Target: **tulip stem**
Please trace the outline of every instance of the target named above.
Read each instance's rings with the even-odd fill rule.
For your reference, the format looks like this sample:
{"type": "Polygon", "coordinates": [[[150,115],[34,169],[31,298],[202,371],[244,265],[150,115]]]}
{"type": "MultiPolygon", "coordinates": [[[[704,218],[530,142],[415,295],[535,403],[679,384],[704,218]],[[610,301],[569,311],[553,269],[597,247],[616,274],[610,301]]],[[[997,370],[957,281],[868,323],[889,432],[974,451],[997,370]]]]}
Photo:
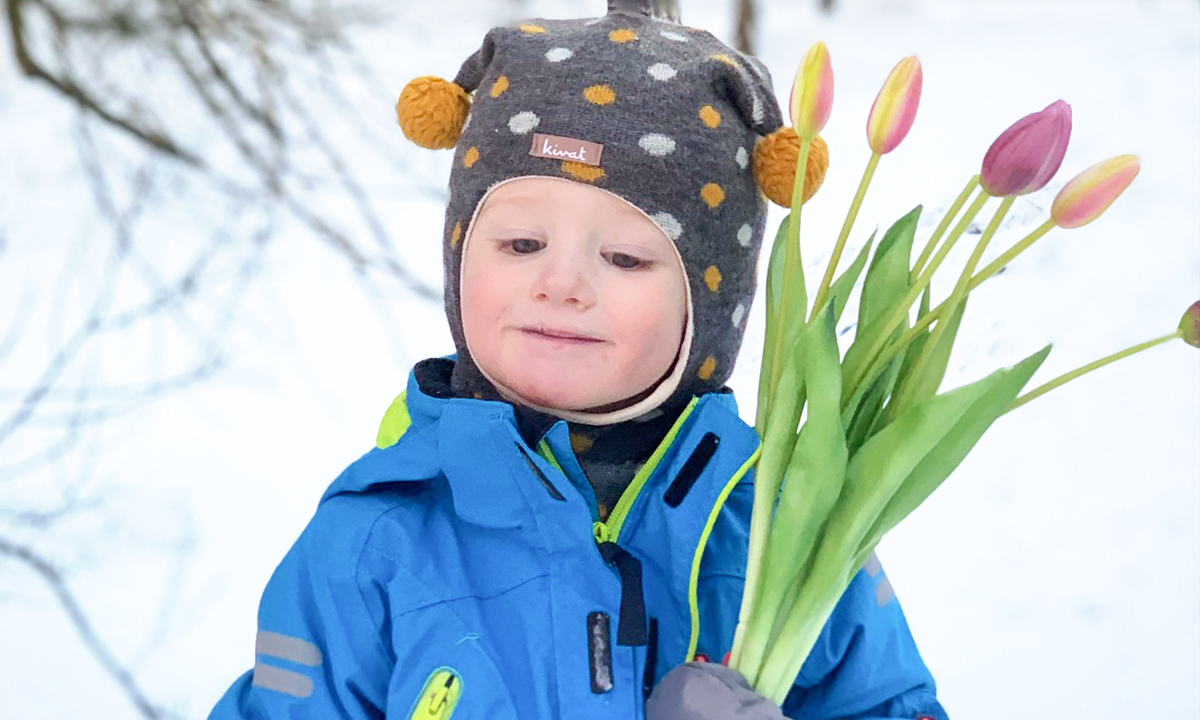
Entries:
{"type": "MultiPolygon", "coordinates": [[[[776,312],[776,333],[766,333],[763,360],[764,366],[760,372],[760,397],[768,400],[768,408],[759,414],[763,427],[757,428],[760,438],[766,438],[767,427],[773,427],[771,399],[779,387],[785,358],[795,358],[795,347],[785,347],[787,341],[799,336],[788,327],[797,319],[803,324],[806,311],[803,287],[803,268],[800,256],[799,234],[807,161],[813,136],[801,136],[783,259],[784,263],[778,309],[773,311],[768,297],[767,313],[776,312]],[[792,295],[797,282],[800,283],[799,302],[792,295]],[[770,383],[766,392],[762,391],[761,385],[769,375],[770,383]]],[[[739,621],[736,627],[731,662],[739,658],[744,644],[748,623],[742,621],[742,617],[749,618],[759,595],[761,567],[781,479],[759,477],[755,485],[747,564],[739,621]]],[[[783,418],[775,418],[775,423],[784,422],[783,418]]],[[[789,432],[795,436],[794,423],[789,432]]],[[[755,473],[762,473],[760,466],[755,473]]]]}
{"type": "MultiPolygon", "coordinates": [[[[910,378],[920,377],[920,370],[930,358],[943,336],[951,318],[968,295],[970,282],[976,267],[1003,219],[1007,214],[1017,196],[1006,196],[1002,200],[965,266],[949,298],[938,307],[942,315],[922,348],[918,359],[909,374],[910,378]]],[[[902,388],[896,407],[903,408],[910,404],[916,383],[905,383],[906,387],[902,388]]],[[[896,352],[905,347],[897,344],[896,352]]]]}
{"type": "Polygon", "coordinates": [[[821,309],[832,282],[835,272],[849,235],[876,169],[881,157],[879,153],[873,152],[861,179],[855,196],[848,211],[823,277],[816,293],[809,318],[810,322],[821,309]]]}
{"type": "Polygon", "coordinates": [[[791,202],[791,211],[788,217],[783,259],[782,277],[777,306],[773,304],[769,295],[766,302],[767,331],[764,335],[764,351],[760,376],[759,401],[761,405],[756,412],[756,429],[761,437],[764,435],[774,389],[778,386],[787,339],[794,336],[789,327],[789,319],[794,316],[796,305],[800,305],[799,316],[802,322],[806,314],[803,269],[799,240],[802,205],[807,163],[813,137],[801,136],[791,202]],[[792,295],[796,293],[796,283],[800,283],[799,300],[792,295]]]}
{"type": "Polygon", "coordinates": [[[882,355],[889,337],[907,315],[910,307],[917,299],[951,249],[990,197],[985,191],[980,190],[974,200],[930,262],[913,284],[908,293],[894,308],[891,314],[881,328],[868,352],[864,356],[865,360],[861,368],[844,387],[842,400],[843,404],[847,403],[857,389],[870,380],[883,368],[887,358],[882,355]]]}
{"type": "Polygon", "coordinates": [[[937,244],[968,199],[971,193],[979,184],[980,176],[977,174],[971,178],[951,206],[931,237],[927,242],[911,271],[911,277],[918,277],[937,244]]]}
{"type": "Polygon", "coordinates": [[[1080,376],[1111,363],[1173,339],[1182,337],[1182,330],[1177,331],[1130,347],[1118,352],[1102,358],[1060,376],[1019,397],[1007,408],[1006,412],[1010,412],[1030,401],[1080,376]]]}
{"type": "Polygon", "coordinates": [[[1041,225],[977,273],[971,280],[968,290],[972,290],[989,277],[994,274],[1056,226],[1054,219],[1049,219],[1041,225]]]}

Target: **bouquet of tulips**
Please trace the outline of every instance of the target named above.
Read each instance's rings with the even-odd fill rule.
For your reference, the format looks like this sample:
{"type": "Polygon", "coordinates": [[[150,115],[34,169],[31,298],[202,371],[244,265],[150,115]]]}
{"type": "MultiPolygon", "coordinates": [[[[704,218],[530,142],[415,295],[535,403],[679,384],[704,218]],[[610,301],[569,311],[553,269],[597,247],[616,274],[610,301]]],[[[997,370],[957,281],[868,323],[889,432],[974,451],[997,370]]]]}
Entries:
{"type": "MultiPolygon", "coordinates": [[[[912,257],[920,206],[896,222],[876,245],[873,237],[835,280],[840,257],[878,162],[904,139],[915,118],[922,86],[922,68],[915,56],[895,66],[874,102],[866,127],[871,156],[809,310],[799,244],[804,171],[796,174],[791,212],[780,227],[771,251],[767,284],[766,331],[755,425],[763,444],[757,466],[746,584],[730,662],[758,692],[781,704],[842,593],[883,536],[928,497],[944,481],[998,417],[1049,390],[1105,364],[1177,337],[1200,348],[1200,301],[1189,307],[1176,331],[1106,357],[1021,394],[1051,348],[1047,347],[962,388],[940,390],[952,348],[971,291],[1052,229],[1080,227],[1099,217],[1138,175],[1139,159],[1128,154],[1098,163],[1066,183],[1053,202],[1049,219],[980,270],[980,260],[1017,196],[1044,188],[1062,163],[1071,131],[1071,108],[1062,100],[1017,121],[1000,135],[985,154],[981,172],[969,181],[914,261],[912,257]],[[944,301],[931,307],[931,281],[951,249],[992,197],[1000,202],[944,301]],[[842,357],[835,328],[852,291],[861,287],[854,337],[842,357]]],[[[819,42],[810,49],[796,77],[788,109],[800,142],[798,168],[805,168],[810,144],[827,120],[832,103],[833,77],[828,50],[819,42]]]]}

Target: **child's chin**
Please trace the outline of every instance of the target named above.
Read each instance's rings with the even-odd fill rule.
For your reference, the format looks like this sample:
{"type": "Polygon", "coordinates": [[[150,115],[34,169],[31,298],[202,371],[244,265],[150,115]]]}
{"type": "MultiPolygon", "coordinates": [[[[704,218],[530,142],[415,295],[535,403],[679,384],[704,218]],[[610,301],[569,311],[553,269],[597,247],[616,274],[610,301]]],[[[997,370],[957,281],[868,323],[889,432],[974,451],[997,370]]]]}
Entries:
{"type": "Polygon", "coordinates": [[[570,382],[555,382],[549,383],[542,381],[523,384],[510,388],[529,404],[554,410],[579,411],[603,404],[607,399],[588,392],[578,381],[570,382]]]}

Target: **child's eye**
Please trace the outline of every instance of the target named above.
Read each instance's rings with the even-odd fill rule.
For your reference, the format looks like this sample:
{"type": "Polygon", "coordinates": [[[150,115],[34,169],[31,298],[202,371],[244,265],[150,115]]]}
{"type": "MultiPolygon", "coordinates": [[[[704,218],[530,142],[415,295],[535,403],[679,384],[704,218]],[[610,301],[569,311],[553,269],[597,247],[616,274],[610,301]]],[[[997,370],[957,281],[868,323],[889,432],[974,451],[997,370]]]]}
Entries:
{"type": "Polygon", "coordinates": [[[645,268],[651,266],[650,262],[641,258],[623,253],[610,253],[605,257],[612,265],[618,268],[630,270],[645,268]]]}
{"type": "Polygon", "coordinates": [[[544,243],[537,240],[526,238],[516,238],[518,239],[508,240],[502,243],[502,248],[516,255],[526,255],[534,253],[542,249],[544,243]]]}

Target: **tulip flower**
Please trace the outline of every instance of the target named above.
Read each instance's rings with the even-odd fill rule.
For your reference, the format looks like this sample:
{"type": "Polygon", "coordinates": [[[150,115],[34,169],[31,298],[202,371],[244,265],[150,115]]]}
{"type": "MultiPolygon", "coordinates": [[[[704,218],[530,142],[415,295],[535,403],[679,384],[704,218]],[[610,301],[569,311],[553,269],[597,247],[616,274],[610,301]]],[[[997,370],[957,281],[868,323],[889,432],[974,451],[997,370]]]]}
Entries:
{"type": "Polygon", "coordinates": [[[981,184],[989,195],[1000,197],[1022,195],[1039,190],[1047,184],[1060,167],[1067,148],[1071,130],[1071,108],[1065,101],[1058,100],[1039,112],[1028,115],[1014,123],[995,140],[985,155],[981,172],[981,184]]]}
{"type": "Polygon", "coordinates": [[[921,95],[923,75],[919,59],[915,56],[909,56],[898,63],[890,73],[874,102],[867,123],[867,138],[873,152],[880,155],[888,154],[897,147],[910,130],[915,118],[921,95]]]}
{"type": "Polygon", "coordinates": [[[789,102],[790,115],[794,129],[801,138],[811,138],[821,131],[829,118],[833,97],[833,75],[829,53],[824,43],[819,41],[811,46],[795,77],[789,102]]]}
{"type": "Polygon", "coordinates": [[[1065,185],[1054,199],[1051,210],[1051,217],[1056,225],[1063,228],[1075,228],[1085,225],[1100,216],[1111,204],[1132,182],[1140,170],[1139,158],[1134,155],[1122,155],[1096,164],[1082,172],[1065,185]]]}
{"type": "Polygon", "coordinates": [[[1189,345],[1200,348],[1200,300],[1190,306],[1181,318],[1178,330],[1179,336],[1189,345]]]}

